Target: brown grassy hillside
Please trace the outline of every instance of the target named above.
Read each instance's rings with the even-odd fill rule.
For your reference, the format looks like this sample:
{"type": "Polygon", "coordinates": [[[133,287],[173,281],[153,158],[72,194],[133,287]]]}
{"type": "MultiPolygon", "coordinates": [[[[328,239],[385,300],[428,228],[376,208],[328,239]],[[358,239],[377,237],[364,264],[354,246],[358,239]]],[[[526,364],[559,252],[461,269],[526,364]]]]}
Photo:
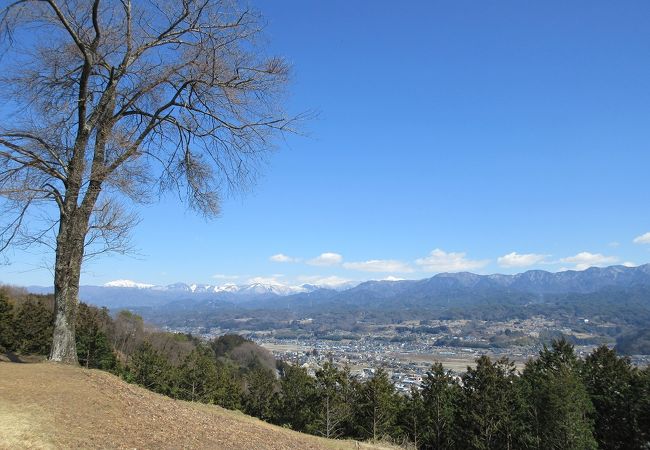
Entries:
{"type": "Polygon", "coordinates": [[[333,441],[302,434],[271,425],[237,412],[230,411],[214,406],[174,400],[126,383],[116,377],[105,372],[62,366],[48,363],[30,364],[19,364],[0,362],[0,448],[77,448],[172,449],[189,448],[214,449],[351,449],[372,447],[348,441],[333,441]]]}

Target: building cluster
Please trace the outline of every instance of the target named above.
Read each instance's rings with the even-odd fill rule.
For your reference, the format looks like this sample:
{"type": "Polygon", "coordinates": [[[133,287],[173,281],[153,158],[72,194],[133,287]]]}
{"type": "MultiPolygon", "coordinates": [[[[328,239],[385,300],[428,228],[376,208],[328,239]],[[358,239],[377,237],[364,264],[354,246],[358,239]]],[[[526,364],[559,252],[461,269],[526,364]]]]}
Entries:
{"type": "MultiPolygon", "coordinates": [[[[416,322],[404,322],[388,326],[384,324],[367,327],[364,332],[352,333],[333,329],[327,337],[317,337],[316,333],[304,333],[297,337],[287,337],[286,330],[237,330],[241,334],[271,351],[277,359],[303,367],[312,375],[327,361],[331,361],[340,368],[347,368],[354,375],[362,379],[371,378],[375,370],[381,367],[388,372],[399,391],[408,392],[411,388],[420,386],[423,378],[434,362],[439,362],[458,377],[480,356],[486,355],[494,359],[508,357],[520,371],[527,360],[538,355],[544,341],[550,336],[565,335],[581,336],[585,342],[575,345],[577,356],[585,357],[598,345],[597,336],[584,333],[579,334],[570,324],[560,323],[541,317],[535,317],[530,319],[509,321],[431,320],[424,324],[416,322]]],[[[233,331],[216,328],[208,329],[182,328],[173,330],[210,339],[233,331]]],[[[631,358],[633,363],[640,366],[650,365],[650,354],[631,358]]],[[[305,325],[314,325],[314,319],[306,318],[300,322],[305,325]]],[[[589,323],[587,318],[580,320],[580,325],[589,323]]]]}

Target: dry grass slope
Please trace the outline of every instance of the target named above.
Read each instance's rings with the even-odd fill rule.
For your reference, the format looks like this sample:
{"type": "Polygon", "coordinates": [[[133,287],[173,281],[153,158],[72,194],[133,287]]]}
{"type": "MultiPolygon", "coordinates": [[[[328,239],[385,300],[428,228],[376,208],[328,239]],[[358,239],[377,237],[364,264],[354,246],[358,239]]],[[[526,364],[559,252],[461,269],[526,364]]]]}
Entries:
{"type": "Polygon", "coordinates": [[[323,439],[295,432],[268,424],[240,413],[226,410],[216,406],[177,401],[129,384],[105,372],[62,366],[48,363],[32,364],[0,363],[0,448],[58,448],[175,449],[185,448],[208,449],[333,449],[379,448],[348,441],[336,441],[323,439]]]}

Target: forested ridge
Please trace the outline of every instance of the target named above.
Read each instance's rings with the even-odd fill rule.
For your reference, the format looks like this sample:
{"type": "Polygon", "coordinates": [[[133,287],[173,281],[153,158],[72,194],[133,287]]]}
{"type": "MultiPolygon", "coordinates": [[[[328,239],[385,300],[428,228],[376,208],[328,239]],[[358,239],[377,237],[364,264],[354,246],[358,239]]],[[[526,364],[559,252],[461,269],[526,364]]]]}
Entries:
{"type": "MultiPolygon", "coordinates": [[[[299,431],[332,438],[352,438],[362,440],[383,440],[422,449],[609,449],[648,448],[650,444],[650,368],[639,369],[607,347],[600,347],[583,360],[578,358],[570,344],[564,340],[554,341],[542,350],[537,358],[529,361],[520,374],[509,359],[492,360],[484,355],[459,378],[435,363],[424,379],[421,390],[413,389],[409,395],[398,395],[385,370],[378,369],[370,379],[362,380],[352,375],[350,370],[327,363],[311,377],[305,369],[277,361],[265,350],[240,336],[228,335],[206,342],[192,336],[163,332],[147,326],[139,316],[124,310],[112,318],[107,310],[80,304],[76,324],[77,353],[81,365],[109,371],[153,391],[178,399],[221,405],[299,431]]],[[[52,297],[35,295],[8,288],[0,288],[0,351],[10,355],[48,355],[52,338],[52,297]]]]}

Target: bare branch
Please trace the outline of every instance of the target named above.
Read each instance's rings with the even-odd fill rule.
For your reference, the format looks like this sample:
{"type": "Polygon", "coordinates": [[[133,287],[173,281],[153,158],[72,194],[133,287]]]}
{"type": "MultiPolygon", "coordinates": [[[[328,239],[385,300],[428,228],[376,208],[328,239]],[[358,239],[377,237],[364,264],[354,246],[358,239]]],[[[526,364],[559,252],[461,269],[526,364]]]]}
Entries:
{"type": "Polygon", "coordinates": [[[93,218],[89,225],[84,245],[85,249],[84,254],[85,261],[109,253],[115,253],[124,254],[130,252],[133,248],[130,242],[130,231],[139,224],[139,219],[137,215],[126,210],[118,203],[109,199],[102,202],[93,210],[93,218]]]}
{"type": "Polygon", "coordinates": [[[53,201],[62,217],[91,223],[103,209],[94,207],[104,189],[113,196],[124,196],[137,202],[149,201],[155,182],[158,189],[175,189],[192,208],[208,215],[218,215],[220,195],[250,186],[276,135],[292,130],[297,117],[288,119],[278,104],[289,73],[285,62],[277,57],[265,58],[257,49],[255,39],[261,29],[257,15],[247,9],[239,11],[228,1],[188,0],[151,0],[150,4],[121,0],[69,0],[64,5],[54,0],[23,0],[10,5],[17,20],[11,25],[30,24],[37,30],[61,30],[50,39],[34,41],[34,56],[10,75],[0,79],[0,87],[9,87],[22,108],[12,121],[12,129],[0,132],[0,193],[16,200],[25,191],[39,201],[53,201]],[[21,113],[26,123],[39,116],[39,126],[22,126],[21,113]]]}
{"type": "Polygon", "coordinates": [[[10,222],[0,228],[0,252],[6,250],[14,241],[20,230],[28,210],[31,205],[31,201],[28,201],[23,204],[10,222]]]}
{"type": "Polygon", "coordinates": [[[57,4],[54,0],[37,0],[40,1],[46,1],[50,6],[78,48],[84,56],[85,60],[89,61],[90,58],[85,45],[82,41],[78,35],[73,29],[71,25],[57,4]]]}

